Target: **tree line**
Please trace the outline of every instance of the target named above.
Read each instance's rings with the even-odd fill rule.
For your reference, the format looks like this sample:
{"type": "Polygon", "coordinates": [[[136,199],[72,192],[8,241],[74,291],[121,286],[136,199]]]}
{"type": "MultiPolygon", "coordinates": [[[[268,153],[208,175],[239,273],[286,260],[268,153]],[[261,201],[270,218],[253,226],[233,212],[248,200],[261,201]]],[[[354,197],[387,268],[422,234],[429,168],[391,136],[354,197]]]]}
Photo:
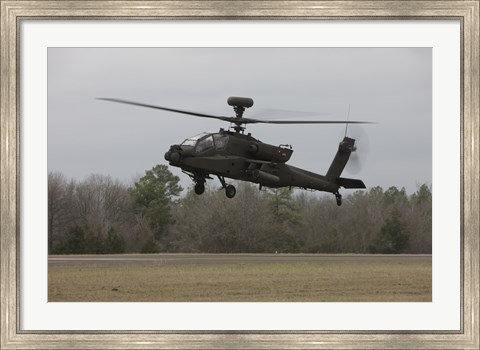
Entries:
{"type": "Polygon", "coordinates": [[[215,188],[208,188],[203,195],[197,196],[191,186],[183,196],[178,177],[173,175],[165,165],[158,165],[145,172],[144,176],[129,186],[109,176],[91,175],[81,181],[67,179],[61,172],[49,172],[48,177],[48,250],[50,254],[91,254],[181,252],[237,253],[431,253],[432,239],[432,199],[431,188],[426,184],[420,185],[415,193],[408,195],[404,188],[399,189],[394,186],[385,189],[378,187],[355,192],[344,197],[342,206],[338,207],[332,197],[288,188],[258,190],[252,183],[237,182],[237,195],[232,199],[226,198],[223,192],[215,188]]]}

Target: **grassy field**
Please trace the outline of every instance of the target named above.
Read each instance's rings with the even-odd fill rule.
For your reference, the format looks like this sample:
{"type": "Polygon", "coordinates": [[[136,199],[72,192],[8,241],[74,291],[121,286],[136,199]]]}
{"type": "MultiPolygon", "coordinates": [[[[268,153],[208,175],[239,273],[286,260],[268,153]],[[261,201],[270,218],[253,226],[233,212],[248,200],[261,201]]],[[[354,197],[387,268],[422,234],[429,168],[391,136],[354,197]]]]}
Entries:
{"type": "Polygon", "coordinates": [[[432,297],[431,263],[390,263],[372,264],[326,263],[322,264],[308,263],[299,264],[233,264],[211,265],[137,265],[101,266],[90,265],[74,266],[49,266],[48,301],[145,301],[156,302],[179,301],[189,302],[194,301],[236,302],[265,301],[278,302],[291,301],[354,302],[417,301],[431,301],[432,297]]]}

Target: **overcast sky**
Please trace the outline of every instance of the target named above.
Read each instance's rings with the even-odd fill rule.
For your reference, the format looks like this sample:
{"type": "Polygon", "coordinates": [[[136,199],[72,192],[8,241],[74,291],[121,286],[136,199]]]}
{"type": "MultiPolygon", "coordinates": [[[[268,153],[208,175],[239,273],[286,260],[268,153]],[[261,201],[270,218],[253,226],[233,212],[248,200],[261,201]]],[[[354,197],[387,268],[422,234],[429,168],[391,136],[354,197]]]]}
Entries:
{"type": "MultiPolygon", "coordinates": [[[[62,172],[69,178],[82,179],[93,173],[112,176],[127,183],[157,164],[168,164],[163,157],[171,144],[178,144],[188,137],[204,131],[215,132],[229,124],[220,121],[97,100],[101,97],[117,98],[216,115],[234,116],[233,109],[225,103],[229,96],[253,97],[254,105],[243,116],[274,119],[276,115],[271,109],[314,112],[307,116],[299,114],[300,118],[346,120],[350,105],[350,119],[372,121],[379,124],[362,126],[361,130],[350,124],[348,134],[358,138],[359,152],[368,148],[368,155],[358,154],[364,161],[360,171],[350,172],[348,165],[342,176],[362,179],[368,188],[379,185],[385,188],[390,186],[405,187],[408,193],[414,193],[420,183],[432,183],[432,55],[429,48],[48,48],[48,170],[62,172]]],[[[326,173],[345,131],[342,125],[248,125],[247,131],[262,141],[271,144],[292,144],[294,152],[288,164],[322,174],[326,173]]],[[[182,186],[190,185],[190,179],[177,168],[170,167],[171,171],[180,177],[182,186]]],[[[292,113],[281,112],[277,117],[296,116],[292,113]]]]}

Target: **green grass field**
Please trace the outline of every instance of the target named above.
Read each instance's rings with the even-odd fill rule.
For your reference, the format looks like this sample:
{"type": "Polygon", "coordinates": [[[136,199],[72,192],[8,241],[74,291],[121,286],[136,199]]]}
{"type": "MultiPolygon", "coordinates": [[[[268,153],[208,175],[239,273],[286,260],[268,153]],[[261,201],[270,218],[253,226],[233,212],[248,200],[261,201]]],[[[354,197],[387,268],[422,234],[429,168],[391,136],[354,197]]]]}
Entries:
{"type": "Polygon", "coordinates": [[[48,301],[91,301],[104,302],[109,301],[190,302],[194,301],[235,302],[267,301],[274,302],[296,301],[301,302],[367,302],[432,301],[432,274],[431,263],[379,263],[371,264],[327,263],[321,264],[307,263],[297,264],[234,264],[212,265],[139,265],[97,266],[93,265],[71,266],[49,266],[48,301]]]}

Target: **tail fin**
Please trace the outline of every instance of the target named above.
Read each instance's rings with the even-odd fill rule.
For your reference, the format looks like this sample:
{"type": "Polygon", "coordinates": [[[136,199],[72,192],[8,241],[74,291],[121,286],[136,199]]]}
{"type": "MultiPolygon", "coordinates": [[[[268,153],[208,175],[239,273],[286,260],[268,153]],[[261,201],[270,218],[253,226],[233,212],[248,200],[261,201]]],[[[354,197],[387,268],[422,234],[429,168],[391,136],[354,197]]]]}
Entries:
{"type": "Polygon", "coordinates": [[[349,159],[350,155],[355,149],[355,140],[348,137],[344,137],[344,139],[340,142],[339,147],[334,159],[329,168],[325,176],[330,180],[334,181],[339,178],[349,159]]]}

